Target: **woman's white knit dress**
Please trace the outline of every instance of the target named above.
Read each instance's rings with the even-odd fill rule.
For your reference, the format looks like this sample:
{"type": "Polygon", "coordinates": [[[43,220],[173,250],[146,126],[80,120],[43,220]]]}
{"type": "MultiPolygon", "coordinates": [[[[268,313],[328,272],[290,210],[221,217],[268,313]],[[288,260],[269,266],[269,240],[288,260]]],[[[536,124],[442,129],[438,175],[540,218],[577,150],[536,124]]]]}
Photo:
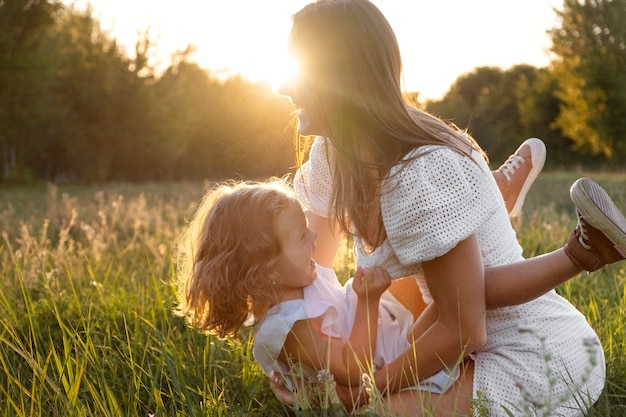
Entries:
{"type": "MultiPolygon", "coordinates": [[[[522,251],[510,222],[502,197],[487,165],[477,152],[473,160],[448,148],[432,146],[415,151],[406,157],[419,156],[406,164],[395,168],[382,188],[381,209],[388,240],[372,253],[366,252],[357,238],[355,244],[358,266],[383,265],[394,278],[411,275],[417,276],[425,301],[432,302],[426,283],[421,273],[421,263],[445,254],[459,242],[473,234],[477,234],[485,266],[495,266],[523,260],[522,251]]],[[[481,350],[470,355],[475,362],[474,398],[481,400],[492,416],[520,415],[525,406],[538,411],[552,410],[545,415],[558,416],[580,416],[581,404],[591,404],[599,397],[605,382],[605,367],[603,351],[597,336],[582,314],[553,290],[538,299],[518,306],[494,309],[487,312],[487,341],[481,350]]],[[[309,160],[297,174],[294,182],[298,197],[307,209],[321,216],[329,217],[332,174],[328,158],[332,158],[332,145],[325,139],[317,138],[313,146],[309,160]]]]}

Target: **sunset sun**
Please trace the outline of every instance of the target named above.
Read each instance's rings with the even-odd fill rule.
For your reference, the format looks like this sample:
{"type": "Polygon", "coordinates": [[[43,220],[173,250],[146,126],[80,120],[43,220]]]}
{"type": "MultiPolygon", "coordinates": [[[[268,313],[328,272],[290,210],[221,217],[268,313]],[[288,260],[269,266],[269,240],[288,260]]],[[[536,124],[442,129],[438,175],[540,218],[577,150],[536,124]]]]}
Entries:
{"type": "Polygon", "coordinates": [[[287,54],[287,39],[291,25],[290,15],[298,9],[298,2],[291,2],[290,7],[283,6],[283,10],[290,10],[290,13],[277,13],[272,4],[257,2],[247,4],[247,13],[241,13],[236,2],[221,2],[217,5],[206,6],[206,24],[196,26],[192,37],[198,45],[197,58],[200,65],[207,68],[218,69],[226,73],[239,74],[251,80],[267,82],[276,90],[281,81],[293,72],[294,66],[287,54]]]}
{"type": "Polygon", "coordinates": [[[281,81],[290,75],[294,67],[287,55],[287,40],[291,26],[291,17],[306,1],[292,1],[286,2],[196,2],[192,10],[182,14],[176,9],[158,12],[169,14],[167,19],[174,28],[178,39],[184,39],[196,46],[195,58],[202,67],[209,69],[220,76],[240,75],[252,81],[268,82],[276,92],[281,81]]]}

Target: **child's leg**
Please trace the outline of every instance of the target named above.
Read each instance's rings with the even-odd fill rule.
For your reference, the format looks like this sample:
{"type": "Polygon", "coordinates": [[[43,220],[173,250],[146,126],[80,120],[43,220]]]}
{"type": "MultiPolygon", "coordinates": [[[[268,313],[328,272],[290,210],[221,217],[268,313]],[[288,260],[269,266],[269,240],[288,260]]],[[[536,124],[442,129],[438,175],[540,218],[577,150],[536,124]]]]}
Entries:
{"type": "Polygon", "coordinates": [[[493,308],[519,304],[534,299],[583,271],[594,271],[608,264],[626,259],[626,219],[603,189],[593,181],[583,178],[573,184],[570,193],[578,214],[578,223],[564,247],[550,253],[508,265],[485,268],[486,303],[488,308],[493,308]]]}
{"type": "Polygon", "coordinates": [[[563,249],[561,248],[555,251],[511,264],[485,268],[485,285],[486,305],[488,309],[515,305],[530,301],[546,293],[581,272],[583,270],[574,265],[563,249]]]}
{"type": "Polygon", "coordinates": [[[544,166],[546,154],[546,149],[544,144],[540,139],[532,138],[523,142],[514,154],[509,157],[505,163],[500,166],[497,170],[492,172],[504,199],[508,211],[511,218],[519,217],[526,195],[532,184],[539,174],[544,166]]]}

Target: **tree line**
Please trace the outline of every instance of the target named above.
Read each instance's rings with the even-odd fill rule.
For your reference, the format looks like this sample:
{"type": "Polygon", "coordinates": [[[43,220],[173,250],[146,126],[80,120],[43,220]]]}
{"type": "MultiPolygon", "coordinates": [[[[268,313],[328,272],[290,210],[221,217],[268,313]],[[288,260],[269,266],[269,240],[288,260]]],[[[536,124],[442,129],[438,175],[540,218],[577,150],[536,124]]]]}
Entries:
{"type": "Polygon", "coordinates": [[[562,168],[577,167],[618,170],[626,168],[626,48],[626,0],[564,0],[562,9],[556,9],[560,23],[548,31],[552,41],[550,66],[546,68],[519,65],[505,71],[498,68],[484,67],[458,78],[441,101],[427,103],[428,110],[469,130],[486,150],[494,161],[499,161],[511,153],[523,138],[537,136],[545,140],[548,150],[547,166],[562,168]]]}
{"type": "MultiPolygon", "coordinates": [[[[265,84],[250,82],[236,76],[224,80],[193,62],[193,47],[174,53],[167,69],[158,74],[151,62],[157,47],[146,32],[131,53],[123,50],[112,35],[102,30],[90,9],[80,10],[53,0],[0,0],[0,183],[23,183],[34,180],[89,183],[94,182],[192,179],[253,178],[282,175],[294,169],[292,104],[265,84]]],[[[626,152],[626,9],[626,0],[564,0],[558,27],[550,30],[553,60],[548,68],[519,65],[509,69],[482,67],[459,77],[441,100],[419,103],[419,92],[410,94],[419,106],[470,131],[494,161],[501,161],[526,137],[539,136],[548,144],[548,166],[621,169],[626,152]]]]}

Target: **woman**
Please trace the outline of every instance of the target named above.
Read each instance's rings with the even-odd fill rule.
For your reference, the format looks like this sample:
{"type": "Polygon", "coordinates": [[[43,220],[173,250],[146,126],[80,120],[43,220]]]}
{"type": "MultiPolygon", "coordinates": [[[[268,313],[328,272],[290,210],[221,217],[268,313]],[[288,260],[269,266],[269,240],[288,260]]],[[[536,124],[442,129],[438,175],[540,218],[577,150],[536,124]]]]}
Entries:
{"type": "MultiPolygon", "coordinates": [[[[320,135],[310,157],[309,176],[316,179],[328,177],[331,183],[328,195],[313,195],[312,188],[300,191],[339,222],[345,231],[354,232],[359,266],[382,265],[395,277],[416,275],[429,308],[418,318],[413,348],[374,374],[376,388],[387,393],[393,410],[403,415],[421,415],[432,407],[438,415],[468,415],[477,402],[494,416],[516,415],[524,407],[549,408],[554,415],[579,415],[599,397],[604,384],[604,359],[597,336],[577,310],[553,291],[526,304],[487,310],[488,299],[506,300],[484,290],[485,267],[507,268],[523,259],[502,199],[477,143],[439,120],[406,104],[401,93],[401,61],[397,42],[391,27],[378,9],[366,0],[329,0],[310,4],[294,15],[290,43],[292,51],[301,64],[299,78],[284,86],[282,92],[303,110],[298,114],[301,135],[320,135]],[[434,373],[460,365],[462,374],[449,390],[439,395],[402,389],[434,373]]],[[[586,180],[576,184],[572,194],[585,201],[577,203],[581,220],[565,248],[528,262],[514,273],[550,275],[550,282],[624,258],[612,245],[626,242],[626,221],[595,184],[586,180]],[[606,224],[584,210],[598,210],[598,204],[608,206],[608,217],[617,219],[606,224]],[[609,233],[598,230],[608,224],[609,233]]]]}

